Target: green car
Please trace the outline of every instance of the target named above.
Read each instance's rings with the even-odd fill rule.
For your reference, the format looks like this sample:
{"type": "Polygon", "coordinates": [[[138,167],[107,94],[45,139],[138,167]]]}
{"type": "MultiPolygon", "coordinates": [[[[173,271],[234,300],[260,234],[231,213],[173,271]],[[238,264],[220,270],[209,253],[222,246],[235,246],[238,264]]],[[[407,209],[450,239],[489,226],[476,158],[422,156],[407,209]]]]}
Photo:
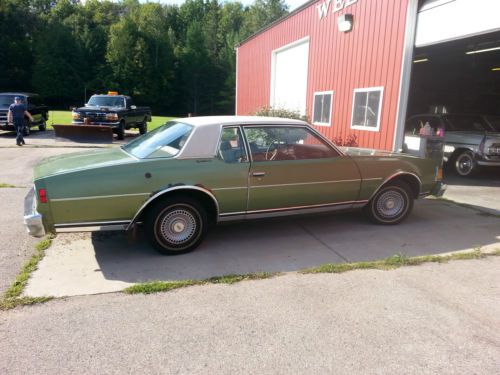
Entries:
{"type": "Polygon", "coordinates": [[[115,230],[131,230],[141,225],[152,243],[164,254],[177,254],[191,251],[201,243],[211,225],[227,221],[363,208],[371,219],[377,224],[395,224],[401,222],[412,210],[414,199],[431,194],[441,195],[445,188],[440,179],[440,167],[433,161],[399,154],[356,148],[340,149],[303,121],[275,118],[226,116],[222,117],[194,117],[171,121],[121,147],[54,157],[44,160],[34,168],[34,186],[25,199],[25,223],[30,234],[38,237],[47,232],[115,230]]]}

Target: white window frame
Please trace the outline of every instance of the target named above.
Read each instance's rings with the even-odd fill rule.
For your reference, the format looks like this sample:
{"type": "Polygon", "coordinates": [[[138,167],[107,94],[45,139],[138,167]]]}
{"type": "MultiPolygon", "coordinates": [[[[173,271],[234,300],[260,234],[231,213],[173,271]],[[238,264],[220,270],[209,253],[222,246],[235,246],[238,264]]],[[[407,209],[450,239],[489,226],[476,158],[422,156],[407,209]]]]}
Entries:
{"type": "Polygon", "coordinates": [[[331,126],[332,122],[333,100],[334,102],[334,91],[322,91],[320,92],[314,92],[313,97],[313,104],[312,117],[313,123],[314,125],[323,126],[331,126]],[[315,122],[314,120],[315,106],[316,101],[315,100],[316,96],[320,96],[318,95],[331,95],[331,98],[329,112],[329,122],[325,123],[326,122],[315,122]]]}
{"type": "MultiPolygon", "coordinates": [[[[352,129],[377,132],[380,130],[380,122],[382,110],[383,100],[383,95],[384,87],[369,87],[367,88],[360,88],[354,89],[353,94],[352,108],[351,115],[351,124],[350,128],[352,129]],[[355,103],[355,97],[356,93],[361,92],[365,92],[369,93],[375,91],[380,91],[379,111],[377,117],[377,126],[375,127],[362,126],[353,124],[354,117],[355,103]]],[[[365,123],[366,121],[366,112],[365,114],[365,123]]],[[[368,95],[367,98],[368,101],[368,95]]]]}
{"type": "MultiPolygon", "coordinates": [[[[310,36],[306,36],[302,38],[283,46],[271,51],[271,69],[270,92],[270,106],[274,108],[275,106],[275,99],[276,77],[276,60],[279,53],[298,46],[302,44],[308,44],[308,50],[307,52],[308,56],[306,66],[306,89],[304,93],[304,106],[306,106],[307,100],[307,87],[309,83],[309,71],[310,49],[310,36]]],[[[306,108],[302,108],[299,110],[300,114],[305,115],[307,110],[306,108]]]]}

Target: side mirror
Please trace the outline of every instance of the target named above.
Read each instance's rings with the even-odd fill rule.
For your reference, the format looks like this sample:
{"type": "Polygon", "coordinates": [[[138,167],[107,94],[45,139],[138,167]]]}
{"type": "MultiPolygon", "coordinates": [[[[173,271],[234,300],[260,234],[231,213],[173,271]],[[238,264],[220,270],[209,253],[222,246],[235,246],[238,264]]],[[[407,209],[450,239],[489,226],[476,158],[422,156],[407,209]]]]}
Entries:
{"type": "Polygon", "coordinates": [[[137,108],[136,105],[131,105],[130,108],[132,109],[136,109],[137,108]]]}

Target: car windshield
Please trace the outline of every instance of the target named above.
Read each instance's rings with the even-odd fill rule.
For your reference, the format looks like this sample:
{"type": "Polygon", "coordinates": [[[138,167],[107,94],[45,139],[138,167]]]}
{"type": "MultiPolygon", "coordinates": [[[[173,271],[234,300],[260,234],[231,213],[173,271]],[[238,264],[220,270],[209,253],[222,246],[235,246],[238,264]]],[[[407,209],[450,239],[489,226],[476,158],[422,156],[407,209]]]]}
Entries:
{"type": "Polygon", "coordinates": [[[164,125],[150,132],[145,134],[125,145],[121,147],[127,152],[138,158],[169,158],[178,154],[183,147],[193,128],[193,126],[175,121],[170,121],[164,125]]]}
{"type": "Polygon", "coordinates": [[[125,107],[125,100],[123,97],[109,96],[92,96],[87,104],[87,106],[103,107],[125,107]]]}
{"type": "MultiPolygon", "coordinates": [[[[0,107],[4,108],[8,108],[10,105],[14,103],[14,100],[17,95],[0,95],[0,107]]],[[[22,97],[22,102],[25,103],[24,97],[22,97]]]]}

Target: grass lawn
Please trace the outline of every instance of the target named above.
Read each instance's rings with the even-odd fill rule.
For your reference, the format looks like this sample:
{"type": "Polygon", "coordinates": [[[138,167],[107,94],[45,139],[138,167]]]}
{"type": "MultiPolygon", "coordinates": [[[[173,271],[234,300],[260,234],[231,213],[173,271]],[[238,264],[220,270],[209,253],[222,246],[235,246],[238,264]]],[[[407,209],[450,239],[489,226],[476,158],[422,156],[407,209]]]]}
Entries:
{"type": "MultiPolygon", "coordinates": [[[[54,111],[50,110],[49,113],[49,119],[47,125],[48,129],[52,129],[51,124],[71,124],[71,111],[54,111]]],[[[152,116],[152,121],[148,125],[148,132],[158,127],[168,121],[175,117],[152,116]]]]}

